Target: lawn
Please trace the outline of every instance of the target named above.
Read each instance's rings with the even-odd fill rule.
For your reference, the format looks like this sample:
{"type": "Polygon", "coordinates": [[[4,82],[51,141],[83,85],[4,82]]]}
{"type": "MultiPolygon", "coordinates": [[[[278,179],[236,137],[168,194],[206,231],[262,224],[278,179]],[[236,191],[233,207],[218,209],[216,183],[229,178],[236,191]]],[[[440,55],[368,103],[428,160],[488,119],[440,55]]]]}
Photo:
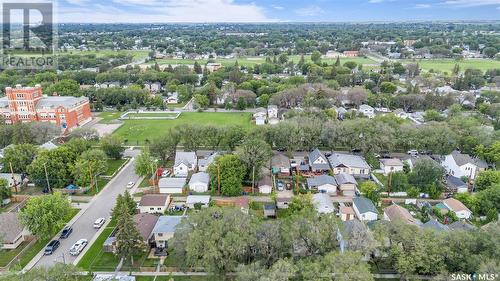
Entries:
{"type": "MultiPolygon", "coordinates": [[[[108,225],[94,242],[87,251],[84,256],[79,262],[77,266],[85,270],[90,270],[93,263],[96,258],[101,254],[102,246],[105,241],[112,232],[114,228],[114,226],[108,226],[112,224],[111,221],[108,225]]],[[[114,266],[111,270],[115,270],[114,266]]]]}
{"type": "Polygon", "coordinates": [[[152,117],[156,117],[154,118],[161,117],[168,117],[172,118],[177,116],[178,114],[179,113],[167,112],[144,112],[140,113],[131,113],[127,114],[125,118],[130,117],[140,118],[145,117],[151,118],[152,117]]]}
{"type": "MultiPolygon", "coordinates": [[[[170,280],[179,281],[206,281],[219,280],[217,279],[213,279],[216,277],[204,276],[158,276],[155,281],[166,281],[170,280]]],[[[154,276],[136,276],[136,281],[152,281],[154,280],[154,276]]]]}
{"type": "MultiPolygon", "coordinates": [[[[378,63],[369,58],[362,57],[358,57],[344,58],[340,57],[340,61],[342,65],[346,62],[351,61],[358,63],[356,64],[376,64],[378,63]]],[[[322,57],[321,62],[325,62],[329,64],[330,65],[335,63],[337,59],[335,58],[323,58],[322,57]]],[[[301,56],[299,55],[291,55],[293,56],[289,56],[289,60],[294,62],[297,63],[299,62],[301,56]]],[[[311,56],[309,55],[304,55],[304,59],[307,63],[311,61],[311,56]]]]}
{"type": "Polygon", "coordinates": [[[142,59],[147,57],[149,53],[149,51],[145,50],[121,50],[117,51],[109,49],[104,49],[106,50],[93,50],[87,51],[73,50],[66,52],[60,52],[57,54],[63,55],[67,54],[78,55],[95,55],[98,57],[113,55],[124,54],[129,54],[133,55],[133,59],[136,60],[142,59]]]}
{"type": "Polygon", "coordinates": [[[97,116],[100,118],[102,118],[99,123],[107,124],[110,123],[116,122],[120,116],[121,116],[122,112],[102,112],[97,116]]]}
{"type": "Polygon", "coordinates": [[[242,127],[245,129],[249,129],[253,126],[251,122],[251,114],[246,112],[238,113],[204,112],[183,112],[177,119],[173,120],[125,120],[123,125],[113,133],[127,140],[130,145],[145,143],[145,140],[152,140],[167,132],[170,128],[181,125],[193,124],[225,126],[232,125],[237,125],[242,127]]]}
{"type": "Polygon", "coordinates": [[[479,69],[485,71],[491,69],[500,69],[500,60],[486,59],[467,59],[463,60],[445,59],[422,59],[420,60],[403,60],[402,63],[418,63],[421,68],[427,71],[431,70],[451,73],[455,65],[455,64],[459,64],[461,71],[463,71],[469,68],[479,69]]]}
{"type": "Polygon", "coordinates": [[[106,176],[111,176],[128,160],[126,159],[107,159],[107,163],[108,167],[106,172],[103,174],[106,176]]]}
{"type": "Polygon", "coordinates": [[[21,252],[21,250],[25,248],[29,243],[30,242],[23,242],[23,243],[19,245],[16,249],[10,250],[0,250],[0,267],[4,267],[15,257],[21,252]]]}

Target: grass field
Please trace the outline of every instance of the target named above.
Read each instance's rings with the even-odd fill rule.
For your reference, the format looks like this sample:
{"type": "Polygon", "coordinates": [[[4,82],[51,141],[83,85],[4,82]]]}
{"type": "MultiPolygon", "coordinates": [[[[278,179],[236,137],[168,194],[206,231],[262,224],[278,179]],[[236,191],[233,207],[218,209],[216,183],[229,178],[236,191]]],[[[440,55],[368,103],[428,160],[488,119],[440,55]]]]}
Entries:
{"type": "Polygon", "coordinates": [[[469,68],[479,69],[485,71],[491,69],[500,69],[500,60],[486,59],[473,59],[459,60],[459,61],[452,59],[423,59],[419,60],[403,60],[402,63],[419,63],[419,65],[422,69],[427,71],[431,70],[451,73],[456,63],[460,65],[461,71],[463,71],[469,68]]]}
{"type": "Polygon", "coordinates": [[[151,112],[144,112],[140,113],[131,113],[127,114],[125,118],[130,117],[138,118],[145,117],[149,118],[154,117],[168,117],[173,118],[171,117],[176,117],[178,113],[166,112],[159,112],[155,113],[151,112]]]}
{"type": "Polygon", "coordinates": [[[65,52],[58,52],[58,54],[63,55],[67,54],[78,55],[95,55],[98,57],[113,55],[120,54],[130,54],[134,56],[133,59],[136,60],[148,57],[149,51],[145,50],[122,50],[116,51],[109,49],[105,49],[107,50],[94,50],[88,51],[72,50],[65,52]]]}
{"type": "Polygon", "coordinates": [[[98,122],[104,124],[111,123],[118,120],[123,112],[101,112],[98,116],[102,119],[98,122]]]}
{"type": "MultiPolygon", "coordinates": [[[[257,64],[261,64],[265,62],[265,57],[244,57],[242,58],[236,58],[229,59],[219,58],[214,60],[220,63],[225,66],[230,66],[234,65],[237,60],[238,64],[242,66],[253,66],[257,64]]],[[[193,65],[196,60],[190,59],[159,59],[155,61],[160,65],[170,64],[173,65],[183,65],[181,64],[193,65]]],[[[342,64],[348,61],[353,61],[359,64],[376,64],[376,62],[368,58],[358,57],[353,58],[339,58],[342,64]]],[[[300,55],[293,55],[289,56],[289,60],[297,63],[300,59],[300,55]]],[[[336,60],[336,57],[331,59],[322,59],[322,62],[325,62],[329,64],[333,64],[336,60]]],[[[310,55],[305,55],[304,58],[306,62],[311,60],[310,55]]],[[[197,60],[200,64],[202,65],[207,63],[207,60],[197,60]]],[[[153,64],[156,62],[152,61],[146,64],[153,64]]]]}
{"type": "Polygon", "coordinates": [[[127,160],[128,159],[107,159],[107,163],[108,167],[107,171],[103,174],[106,176],[110,176],[118,170],[127,160]]]}
{"type": "Polygon", "coordinates": [[[144,144],[145,140],[152,140],[160,136],[168,131],[168,129],[179,125],[195,124],[224,126],[237,125],[242,127],[245,129],[250,129],[253,125],[251,122],[251,114],[244,112],[240,113],[192,112],[183,112],[177,119],[173,120],[125,120],[123,125],[113,133],[128,140],[129,145],[140,144],[144,144]]]}

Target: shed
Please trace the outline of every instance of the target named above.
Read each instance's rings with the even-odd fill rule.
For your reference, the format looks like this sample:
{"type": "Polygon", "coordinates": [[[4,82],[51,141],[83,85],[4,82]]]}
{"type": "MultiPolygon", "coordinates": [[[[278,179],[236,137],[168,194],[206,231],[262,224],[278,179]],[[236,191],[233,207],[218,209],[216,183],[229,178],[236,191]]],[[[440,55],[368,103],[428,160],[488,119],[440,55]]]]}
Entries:
{"type": "Polygon", "coordinates": [[[208,191],[209,183],[209,174],[204,172],[200,172],[193,174],[189,182],[189,189],[195,192],[206,192],[208,191]]]}
{"type": "Polygon", "coordinates": [[[186,206],[189,208],[194,208],[195,204],[199,203],[203,207],[208,207],[210,200],[210,195],[188,195],[186,199],[186,206]]]}
{"type": "Polygon", "coordinates": [[[334,212],[334,207],[331,198],[328,194],[322,193],[318,193],[313,195],[313,202],[318,213],[322,213],[325,214],[334,212]]]}
{"type": "Polygon", "coordinates": [[[170,194],[177,193],[181,193],[183,192],[183,188],[186,182],[186,178],[161,178],[158,182],[158,186],[161,194],[162,193],[170,194]]]}

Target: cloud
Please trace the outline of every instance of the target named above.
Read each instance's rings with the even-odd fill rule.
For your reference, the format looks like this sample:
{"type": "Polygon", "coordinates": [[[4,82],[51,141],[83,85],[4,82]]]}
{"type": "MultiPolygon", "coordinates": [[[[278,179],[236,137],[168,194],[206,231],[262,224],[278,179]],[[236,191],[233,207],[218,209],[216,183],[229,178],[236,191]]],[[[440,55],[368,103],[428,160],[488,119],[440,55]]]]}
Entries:
{"type": "Polygon", "coordinates": [[[381,3],[385,1],[383,0],[369,0],[369,3],[375,3],[373,4],[377,3],[381,3]]]}
{"type": "Polygon", "coordinates": [[[463,7],[476,7],[481,6],[496,5],[500,5],[500,0],[448,0],[443,2],[443,4],[454,6],[463,7]]]}
{"type": "Polygon", "coordinates": [[[283,6],[275,5],[271,5],[271,7],[277,10],[284,10],[284,7],[283,6]]]}
{"type": "MultiPolygon", "coordinates": [[[[59,22],[92,23],[108,23],[112,22],[143,23],[182,22],[268,22],[276,20],[267,17],[263,8],[254,3],[246,4],[238,4],[231,0],[125,0],[113,0],[112,4],[92,4],[90,3],[76,7],[59,7],[59,22]]],[[[87,0],[65,0],[75,2],[71,4],[81,3],[87,0]]]]}
{"type": "Polygon", "coordinates": [[[307,17],[316,16],[324,13],[324,10],[318,6],[314,5],[310,5],[312,6],[309,6],[301,8],[295,10],[295,13],[301,16],[307,17]]]}
{"type": "Polygon", "coordinates": [[[420,9],[425,9],[430,8],[433,6],[429,4],[417,4],[416,3],[415,8],[420,9]]]}

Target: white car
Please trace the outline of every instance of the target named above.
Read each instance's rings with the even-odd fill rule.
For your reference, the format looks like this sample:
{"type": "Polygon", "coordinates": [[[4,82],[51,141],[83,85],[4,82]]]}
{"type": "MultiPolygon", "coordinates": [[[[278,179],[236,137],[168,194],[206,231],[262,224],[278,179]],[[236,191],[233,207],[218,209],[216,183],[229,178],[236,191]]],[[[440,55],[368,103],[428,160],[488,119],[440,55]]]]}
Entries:
{"type": "Polygon", "coordinates": [[[75,256],[80,254],[87,245],[88,243],[87,239],[80,239],[71,247],[69,252],[70,254],[75,256]]]}
{"type": "Polygon", "coordinates": [[[417,156],[419,154],[417,150],[410,150],[406,153],[412,156],[417,156]]]}
{"type": "Polygon", "coordinates": [[[97,229],[101,228],[104,223],[105,223],[106,219],[104,218],[99,218],[94,222],[93,227],[97,229]]]}
{"type": "Polygon", "coordinates": [[[129,189],[133,187],[135,184],[135,182],[129,182],[126,187],[129,189]]]}
{"type": "Polygon", "coordinates": [[[170,176],[170,171],[169,170],[165,170],[164,172],[163,170],[161,177],[166,177],[170,176]]]}

